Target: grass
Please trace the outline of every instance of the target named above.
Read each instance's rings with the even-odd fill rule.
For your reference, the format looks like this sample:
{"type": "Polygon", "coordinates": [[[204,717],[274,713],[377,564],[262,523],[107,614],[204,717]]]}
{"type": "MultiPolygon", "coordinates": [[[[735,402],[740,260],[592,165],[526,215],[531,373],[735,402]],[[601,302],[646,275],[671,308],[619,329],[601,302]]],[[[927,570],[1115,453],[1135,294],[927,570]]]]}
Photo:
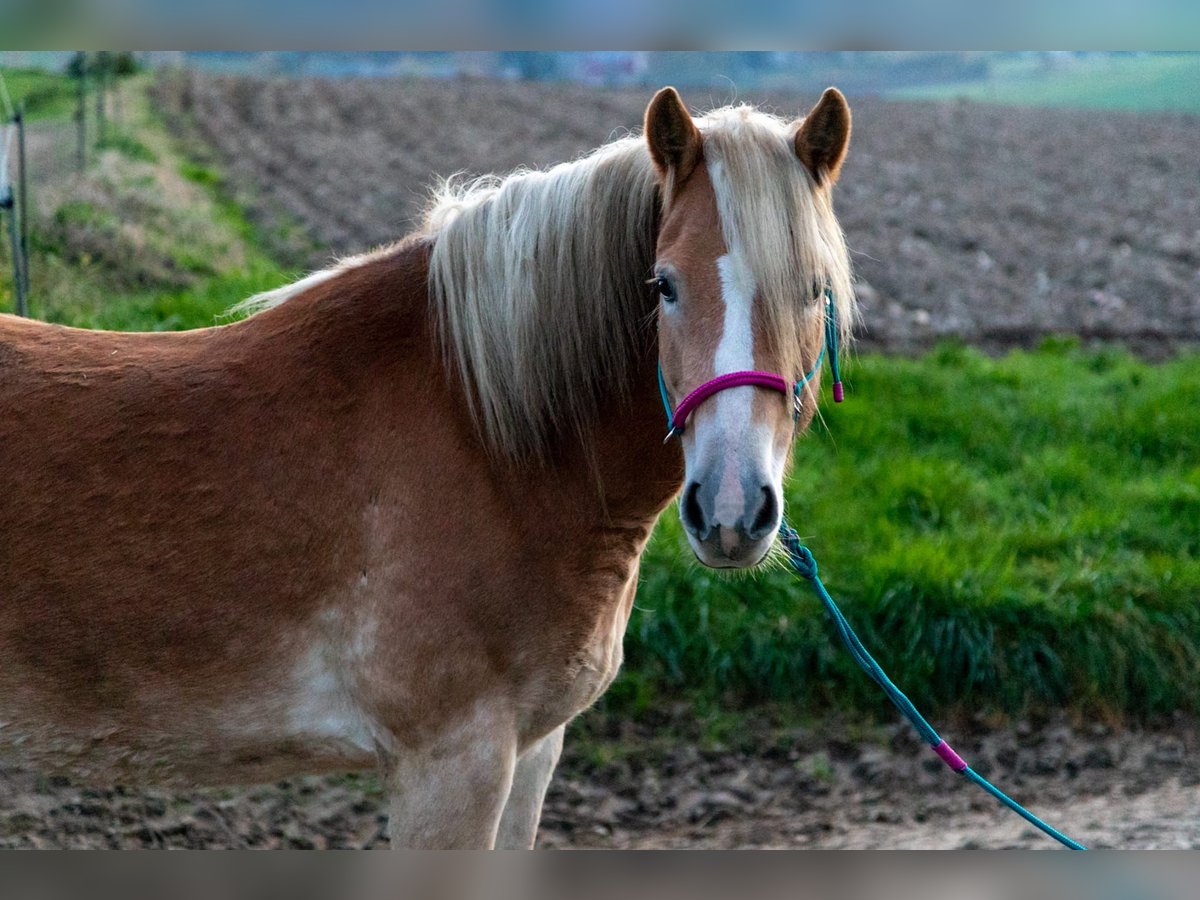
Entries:
{"type": "MultiPolygon", "coordinates": [[[[33,121],[41,119],[69,117],[75,110],[77,83],[64,74],[31,69],[0,67],[0,73],[14,107],[22,101],[26,104],[26,119],[33,121]]],[[[0,100],[0,117],[6,112],[0,100]]]]}
{"type": "MultiPolygon", "coordinates": [[[[266,242],[224,190],[220,171],[190,158],[147,101],[148,77],[120,81],[127,122],[94,148],[89,169],[81,175],[69,173],[32,191],[31,278],[30,307],[35,318],[82,327],[148,331],[192,328],[216,324],[233,304],[251,294],[284,284],[290,278],[264,248],[266,242]]],[[[11,263],[0,253],[0,310],[12,308],[11,263]]],[[[10,89],[24,83],[5,70],[10,89]]],[[[69,105],[56,114],[68,118],[74,106],[69,105]]]]}
{"type": "MultiPolygon", "coordinates": [[[[1016,715],[1065,708],[1083,714],[1142,720],[1179,710],[1200,711],[1200,414],[1200,355],[1151,366],[1117,350],[1084,350],[1069,341],[1054,341],[1035,352],[1016,352],[998,360],[952,345],[917,360],[867,356],[855,363],[849,403],[827,409],[830,431],[817,430],[798,444],[788,489],[788,515],[818,557],[823,578],[870,649],[914,701],[934,712],[979,711],[1016,715]]],[[[606,702],[634,714],[683,695],[705,711],[720,706],[781,705],[796,717],[833,710],[888,711],[876,687],[853,666],[807,586],[781,567],[731,580],[692,563],[675,512],[668,512],[651,542],[626,644],[627,665],[606,702]]]]}
{"type": "Polygon", "coordinates": [[[101,150],[113,149],[119,152],[127,158],[149,163],[155,163],[159,162],[158,155],[140,140],[128,133],[115,133],[98,142],[97,148],[101,150]]]}
{"type": "Polygon", "coordinates": [[[994,62],[991,78],[981,81],[939,84],[895,90],[887,96],[904,99],[936,99],[963,98],[987,103],[1176,112],[1200,114],[1200,53],[1150,53],[1143,54],[1092,56],[1064,59],[1048,66],[1041,58],[1007,59],[994,62]]]}

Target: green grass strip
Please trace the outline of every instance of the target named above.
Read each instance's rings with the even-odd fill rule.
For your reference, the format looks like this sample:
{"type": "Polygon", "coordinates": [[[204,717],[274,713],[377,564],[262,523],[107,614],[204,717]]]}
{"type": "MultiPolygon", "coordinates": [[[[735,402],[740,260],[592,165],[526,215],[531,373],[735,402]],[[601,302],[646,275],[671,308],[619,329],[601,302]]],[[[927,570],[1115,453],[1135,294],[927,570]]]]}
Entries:
{"type": "Polygon", "coordinates": [[[1048,106],[1176,112],[1200,114],[1200,53],[1141,53],[1117,56],[1106,55],[1062,60],[1050,65],[1042,58],[1006,59],[993,63],[991,76],[979,81],[936,84],[895,90],[886,96],[902,99],[937,99],[964,98],[980,102],[1032,106],[1048,106]]]}
{"type": "MultiPolygon", "coordinates": [[[[850,368],[848,403],[824,406],[828,426],[799,441],[787,490],[789,518],[816,554],[824,577],[868,647],[913,700],[937,715],[960,709],[1020,714],[1051,708],[1139,720],[1177,710],[1200,711],[1200,432],[1200,355],[1151,366],[1117,350],[1086,351],[1057,340],[1040,349],[993,359],[967,349],[948,346],[917,360],[865,355],[850,368]]],[[[706,703],[738,706],[779,702],[806,714],[838,708],[881,713],[882,699],[841,648],[807,588],[782,567],[733,579],[695,564],[674,512],[668,512],[651,542],[626,645],[628,662],[610,703],[637,711],[680,693],[706,703]]]]}

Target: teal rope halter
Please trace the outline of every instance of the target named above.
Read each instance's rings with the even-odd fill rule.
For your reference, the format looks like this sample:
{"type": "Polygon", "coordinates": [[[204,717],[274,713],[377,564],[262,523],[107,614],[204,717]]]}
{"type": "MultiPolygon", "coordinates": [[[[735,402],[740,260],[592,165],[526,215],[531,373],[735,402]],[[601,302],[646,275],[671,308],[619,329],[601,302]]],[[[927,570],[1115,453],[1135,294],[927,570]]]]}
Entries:
{"type": "MultiPolygon", "coordinates": [[[[797,533],[784,518],[779,526],[779,538],[796,573],[808,581],[823,605],[842,642],[856,663],[884,692],[888,698],[914,727],[920,736],[947,765],[1056,841],[1073,850],[1087,850],[1085,846],[1052,827],[992,784],[967,764],[946,742],[909,699],[891,680],[862,643],[819,577],[817,564],[811,551],[803,545],[797,533]]],[[[785,384],[781,378],[764,373],[745,372],[719,376],[696,390],[674,411],[665,384],[660,363],[658,370],[659,389],[670,429],[667,439],[683,430],[689,399],[699,394],[693,405],[724,388],[747,384],[778,388],[773,379],[785,384]],[[766,376],[755,380],[749,376],[766,376]]],[[[795,415],[799,417],[802,390],[818,372],[827,356],[834,381],[833,392],[835,402],[842,402],[843,394],[840,373],[836,306],[831,290],[825,289],[826,309],[824,343],[812,368],[794,385],[795,415]]]]}

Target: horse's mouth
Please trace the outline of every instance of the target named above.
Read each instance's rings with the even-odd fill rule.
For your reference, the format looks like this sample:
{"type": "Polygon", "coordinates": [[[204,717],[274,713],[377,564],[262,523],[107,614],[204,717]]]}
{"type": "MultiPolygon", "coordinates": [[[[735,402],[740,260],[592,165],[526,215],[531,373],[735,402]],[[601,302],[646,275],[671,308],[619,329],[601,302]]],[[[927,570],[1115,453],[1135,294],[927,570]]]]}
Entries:
{"type": "Polygon", "coordinates": [[[752,542],[741,542],[732,546],[722,546],[719,542],[701,541],[689,534],[688,539],[697,560],[707,567],[717,569],[752,569],[763,563],[769,556],[774,540],[774,535],[752,542]]]}

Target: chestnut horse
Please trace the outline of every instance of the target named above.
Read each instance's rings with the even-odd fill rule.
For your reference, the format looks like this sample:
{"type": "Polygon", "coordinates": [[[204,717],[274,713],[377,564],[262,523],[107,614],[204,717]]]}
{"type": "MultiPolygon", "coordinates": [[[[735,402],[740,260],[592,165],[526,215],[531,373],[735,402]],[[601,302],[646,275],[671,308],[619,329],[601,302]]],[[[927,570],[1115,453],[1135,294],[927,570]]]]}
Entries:
{"type": "Polygon", "coordinates": [[[100,782],[220,784],[380,766],[395,846],[531,846],[566,723],[596,700],[617,673],[643,549],[658,516],[685,484],[680,510],[694,552],[708,566],[755,566],[773,545],[792,437],[815,413],[811,382],[795,419],[790,398],[746,385],[724,391],[694,410],[680,438],[665,444],[656,366],[674,403],[713,375],[753,368],[799,377],[819,357],[829,286],[845,328],[853,313],[846,248],[830,199],[850,134],[849,107],[831,88],[806,118],[793,125],[743,105],[694,119],[669,87],[648,105],[643,136],[619,139],[570,164],[439,189],[417,234],[244,304],[255,314],[223,326],[166,335],[86,331],[0,316],[0,759],[100,782]]]}

